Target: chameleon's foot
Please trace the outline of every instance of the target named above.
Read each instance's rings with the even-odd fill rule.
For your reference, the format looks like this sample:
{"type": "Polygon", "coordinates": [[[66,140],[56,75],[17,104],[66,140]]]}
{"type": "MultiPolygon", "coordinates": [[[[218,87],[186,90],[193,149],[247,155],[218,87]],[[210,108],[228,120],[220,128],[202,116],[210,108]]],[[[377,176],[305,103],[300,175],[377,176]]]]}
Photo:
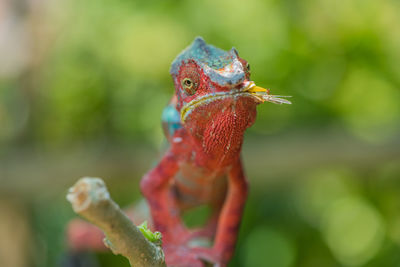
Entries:
{"type": "Polygon", "coordinates": [[[203,267],[205,266],[203,261],[202,260],[198,258],[197,254],[195,253],[189,248],[185,246],[168,245],[164,245],[163,248],[165,254],[165,258],[167,266],[180,267],[203,267]]]}
{"type": "Polygon", "coordinates": [[[194,252],[197,256],[197,258],[205,262],[209,262],[209,263],[213,264],[214,267],[226,267],[227,265],[227,261],[224,261],[222,258],[221,254],[216,251],[212,248],[198,247],[194,248],[192,248],[192,252],[194,252]]]}

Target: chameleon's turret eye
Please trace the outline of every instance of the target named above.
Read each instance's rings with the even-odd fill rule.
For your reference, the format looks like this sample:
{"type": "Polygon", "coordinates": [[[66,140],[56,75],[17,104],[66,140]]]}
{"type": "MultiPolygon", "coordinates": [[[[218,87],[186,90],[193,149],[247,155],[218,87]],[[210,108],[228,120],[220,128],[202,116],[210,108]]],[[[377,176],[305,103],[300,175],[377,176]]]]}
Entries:
{"type": "Polygon", "coordinates": [[[179,89],[182,94],[183,97],[187,96],[191,96],[194,95],[201,86],[200,72],[197,66],[194,62],[188,62],[182,65],[178,78],[177,76],[177,82],[180,84],[179,89]]]}
{"type": "Polygon", "coordinates": [[[190,78],[184,78],[182,81],[182,87],[188,95],[192,95],[196,92],[197,86],[197,84],[193,82],[190,78]]]}
{"type": "Polygon", "coordinates": [[[192,82],[189,78],[185,78],[183,81],[183,85],[186,87],[190,87],[194,84],[192,82]]]}

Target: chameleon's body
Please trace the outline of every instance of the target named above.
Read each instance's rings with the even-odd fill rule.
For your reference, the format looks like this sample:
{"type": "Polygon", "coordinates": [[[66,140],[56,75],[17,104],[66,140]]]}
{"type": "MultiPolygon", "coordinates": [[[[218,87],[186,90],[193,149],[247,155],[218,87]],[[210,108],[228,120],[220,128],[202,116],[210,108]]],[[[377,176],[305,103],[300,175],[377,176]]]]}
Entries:
{"type": "MultiPolygon", "coordinates": [[[[217,264],[214,266],[226,266],[233,254],[248,190],[247,182],[244,174],[240,157],[241,147],[245,130],[254,123],[256,116],[256,106],[265,101],[276,103],[291,103],[286,100],[269,94],[269,90],[256,86],[250,79],[249,63],[240,57],[234,48],[227,52],[205,43],[203,39],[197,37],[193,43],[180,54],[172,64],[170,72],[175,83],[175,94],[163,113],[162,117],[164,130],[170,146],[156,167],[147,173],[141,181],[141,189],[149,204],[153,225],[153,229],[162,233],[162,241],[168,266],[195,267],[204,265],[203,260],[217,264]],[[212,213],[208,223],[202,229],[188,230],[182,221],[182,212],[191,208],[205,203],[211,207],[212,213]],[[213,243],[212,247],[195,247],[193,241],[200,238],[209,238],[213,243]]],[[[101,233],[80,222],[73,222],[70,226],[68,236],[72,247],[80,250],[91,247],[99,247],[101,240],[101,233]]],[[[132,215],[134,222],[138,223],[138,213],[132,215]]]]}
{"type": "Polygon", "coordinates": [[[240,157],[241,147],[245,130],[254,123],[256,116],[256,106],[265,101],[288,103],[278,98],[264,99],[270,93],[265,89],[256,86],[250,80],[250,72],[247,62],[239,57],[235,48],[227,52],[205,43],[203,39],[197,37],[194,42],[176,58],[172,64],[170,72],[173,78],[176,90],[173,98],[163,114],[163,125],[170,146],[157,166],[145,175],[141,183],[141,189],[149,204],[155,230],[161,231],[163,238],[163,246],[166,253],[167,264],[173,266],[203,266],[199,258],[213,262],[220,266],[225,266],[233,254],[248,189],[240,157]],[[209,204],[213,211],[213,215],[202,231],[190,231],[182,224],[181,217],[183,211],[201,204],[209,204]],[[204,236],[215,239],[211,248],[190,247],[190,240],[204,236]]]}

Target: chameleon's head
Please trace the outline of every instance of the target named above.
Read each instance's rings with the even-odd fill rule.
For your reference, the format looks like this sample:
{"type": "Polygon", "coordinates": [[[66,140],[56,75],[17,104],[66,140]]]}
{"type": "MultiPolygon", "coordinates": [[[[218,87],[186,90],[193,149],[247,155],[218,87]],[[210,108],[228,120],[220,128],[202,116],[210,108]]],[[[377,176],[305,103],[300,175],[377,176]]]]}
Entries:
{"type": "Polygon", "coordinates": [[[236,104],[237,101],[244,101],[250,106],[255,106],[266,101],[282,104],[281,103],[291,104],[286,100],[269,94],[269,90],[256,86],[250,79],[250,67],[247,61],[239,57],[237,50],[233,48],[228,52],[207,44],[201,37],[197,37],[192,44],[183,51],[174,61],[171,66],[170,72],[174,80],[178,102],[177,107],[181,114],[181,119],[182,123],[187,122],[193,116],[193,112],[202,107],[214,108],[211,106],[218,106],[218,112],[224,111],[229,107],[236,104]]]}
{"type": "Polygon", "coordinates": [[[199,37],[177,57],[172,64],[170,72],[174,80],[177,99],[177,107],[181,117],[181,123],[195,135],[202,137],[208,133],[215,137],[219,135],[219,131],[224,131],[224,135],[231,134],[241,136],[246,128],[252,125],[256,116],[256,105],[268,101],[278,103],[291,103],[286,100],[270,95],[268,90],[257,86],[250,79],[250,67],[246,60],[240,58],[235,48],[225,51],[205,43],[206,42],[199,37]]]}

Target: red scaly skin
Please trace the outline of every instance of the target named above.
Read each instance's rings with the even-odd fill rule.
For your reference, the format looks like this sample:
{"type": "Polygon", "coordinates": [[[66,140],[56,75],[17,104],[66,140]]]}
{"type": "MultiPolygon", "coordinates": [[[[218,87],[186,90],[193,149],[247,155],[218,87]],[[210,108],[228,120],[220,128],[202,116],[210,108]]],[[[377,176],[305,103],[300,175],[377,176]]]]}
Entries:
{"type": "MultiPolygon", "coordinates": [[[[225,266],[233,255],[248,190],[247,182],[243,171],[240,154],[244,131],[253,124],[256,116],[256,106],[259,102],[249,95],[235,95],[220,99],[212,99],[200,104],[192,109],[183,122],[183,127],[176,131],[171,138],[171,145],[157,166],[145,175],[141,182],[141,189],[149,204],[155,230],[160,231],[163,235],[163,246],[166,256],[166,261],[169,266],[203,266],[201,259],[212,262],[219,266],[225,266]],[[182,212],[192,207],[201,204],[209,204],[213,209],[213,214],[210,221],[202,231],[193,232],[186,228],[182,222],[181,217],[182,212]],[[190,247],[187,243],[193,239],[202,236],[214,238],[213,246],[209,248],[199,247],[190,247]]],[[[176,96],[172,101],[176,101],[176,108],[180,113],[184,104],[207,94],[218,92],[230,92],[242,87],[249,79],[248,72],[246,81],[238,85],[222,87],[211,82],[208,76],[193,62],[189,61],[181,67],[178,76],[175,80],[176,96]],[[196,86],[194,95],[190,95],[184,89],[181,81],[188,77],[196,86]]],[[[245,60],[241,59],[242,65],[247,66],[245,60]]]]}

